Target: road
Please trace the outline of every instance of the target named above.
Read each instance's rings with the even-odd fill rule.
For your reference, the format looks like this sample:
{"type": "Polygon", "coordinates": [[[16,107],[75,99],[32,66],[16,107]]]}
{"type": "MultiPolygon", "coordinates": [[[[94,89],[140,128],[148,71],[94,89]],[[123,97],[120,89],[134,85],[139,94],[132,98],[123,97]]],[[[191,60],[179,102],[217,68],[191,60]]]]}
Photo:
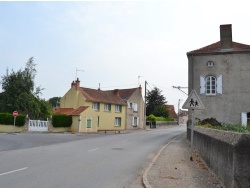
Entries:
{"type": "MultiPolygon", "coordinates": [[[[21,149],[13,150],[14,146],[0,152],[0,187],[9,188],[52,188],[56,187],[65,188],[124,188],[135,186],[138,179],[160,149],[178,135],[186,131],[184,126],[170,127],[172,128],[149,130],[151,131],[138,131],[126,134],[96,134],[92,136],[80,135],[75,140],[54,144],[45,145],[37,147],[28,147],[21,149]]],[[[19,135],[8,135],[13,137],[19,135]]]]}

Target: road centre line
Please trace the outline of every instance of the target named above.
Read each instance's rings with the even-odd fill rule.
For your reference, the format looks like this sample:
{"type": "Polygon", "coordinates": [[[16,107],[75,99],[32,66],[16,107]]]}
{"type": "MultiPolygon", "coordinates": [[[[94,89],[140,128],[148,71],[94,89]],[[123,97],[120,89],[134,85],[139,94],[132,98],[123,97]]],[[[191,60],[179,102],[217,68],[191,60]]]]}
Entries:
{"type": "Polygon", "coordinates": [[[20,169],[19,169],[7,172],[3,173],[0,174],[0,176],[6,175],[9,174],[20,171],[25,170],[29,167],[25,167],[20,169]]]}
{"type": "Polygon", "coordinates": [[[95,149],[88,150],[87,152],[91,152],[97,150],[99,150],[99,148],[95,148],[95,149]]]}

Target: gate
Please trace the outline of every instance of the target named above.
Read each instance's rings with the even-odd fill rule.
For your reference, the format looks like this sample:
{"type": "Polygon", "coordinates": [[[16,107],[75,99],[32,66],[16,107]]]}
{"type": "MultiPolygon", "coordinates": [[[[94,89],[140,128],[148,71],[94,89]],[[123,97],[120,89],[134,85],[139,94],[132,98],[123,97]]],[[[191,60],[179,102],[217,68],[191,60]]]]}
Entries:
{"type": "Polygon", "coordinates": [[[31,131],[48,131],[48,125],[49,125],[48,121],[33,120],[29,120],[29,125],[28,130],[31,131]]]}

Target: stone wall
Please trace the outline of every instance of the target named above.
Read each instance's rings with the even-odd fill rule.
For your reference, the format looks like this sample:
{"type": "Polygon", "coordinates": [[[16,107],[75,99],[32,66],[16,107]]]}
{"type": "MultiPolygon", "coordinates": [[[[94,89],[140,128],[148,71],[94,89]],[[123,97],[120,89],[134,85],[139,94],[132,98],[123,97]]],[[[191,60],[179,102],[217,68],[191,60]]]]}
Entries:
{"type": "MultiPolygon", "coordinates": [[[[250,187],[250,134],[246,134],[219,130],[202,128],[203,127],[195,127],[194,134],[194,147],[198,152],[203,159],[211,169],[215,173],[226,188],[246,188],[250,187]]],[[[190,140],[191,131],[188,127],[187,132],[187,138],[190,140]]]]}

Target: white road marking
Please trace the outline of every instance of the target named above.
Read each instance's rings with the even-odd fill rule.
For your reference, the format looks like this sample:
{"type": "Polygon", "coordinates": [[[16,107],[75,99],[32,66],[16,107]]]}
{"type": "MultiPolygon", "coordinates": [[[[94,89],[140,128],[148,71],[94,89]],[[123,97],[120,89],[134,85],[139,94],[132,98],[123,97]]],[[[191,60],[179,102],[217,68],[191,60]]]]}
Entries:
{"type": "Polygon", "coordinates": [[[0,174],[0,176],[6,175],[9,174],[20,171],[27,169],[29,167],[25,167],[20,169],[19,169],[7,172],[3,173],[0,174]]]}
{"type": "Polygon", "coordinates": [[[87,152],[91,152],[97,150],[99,150],[99,148],[95,148],[95,149],[88,150],[87,152]]]}

